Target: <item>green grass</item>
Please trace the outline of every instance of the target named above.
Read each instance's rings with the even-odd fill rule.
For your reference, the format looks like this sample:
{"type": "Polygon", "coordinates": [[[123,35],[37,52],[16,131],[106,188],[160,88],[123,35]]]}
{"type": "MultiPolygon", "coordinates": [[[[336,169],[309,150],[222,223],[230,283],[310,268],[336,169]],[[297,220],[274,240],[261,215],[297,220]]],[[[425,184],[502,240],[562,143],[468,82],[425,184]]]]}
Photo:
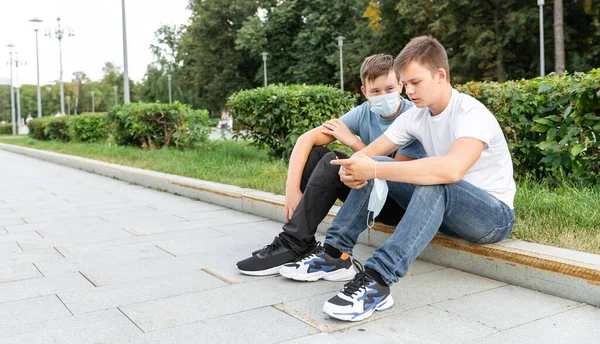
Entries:
{"type": "MultiPolygon", "coordinates": [[[[287,169],[285,162],[269,157],[266,151],[257,149],[240,142],[222,141],[210,143],[200,149],[192,151],[178,151],[170,149],[151,151],[145,151],[132,147],[124,147],[104,143],[100,144],[86,144],[39,141],[24,137],[12,138],[0,136],[1,142],[85,157],[125,165],[249,188],[280,194],[284,194],[287,169]]],[[[515,200],[516,220],[512,238],[591,253],[600,254],[600,213],[597,208],[600,203],[600,186],[593,188],[579,188],[565,181],[551,186],[545,183],[524,181],[519,183],[515,200]]]]}

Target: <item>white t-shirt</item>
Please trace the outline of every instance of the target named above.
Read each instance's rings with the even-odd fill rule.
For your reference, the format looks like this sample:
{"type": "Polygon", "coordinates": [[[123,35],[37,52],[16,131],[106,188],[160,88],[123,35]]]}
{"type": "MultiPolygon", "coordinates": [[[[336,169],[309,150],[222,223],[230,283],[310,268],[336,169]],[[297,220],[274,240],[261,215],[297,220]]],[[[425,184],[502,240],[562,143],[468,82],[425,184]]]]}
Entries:
{"type": "Polygon", "coordinates": [[[442,113],[436,116],[431,116],[429,108],[421,108],[413,107],[397,118],[384,134],[394,143],[401,146],[416,138],[421,142],[429,156],[445,156],[455,139],[462,137],[472,137],[485,143],[484,149],[480,157],[464,176],[464,180],[486,191],[500,200],[512,209],[516,188],[513,176],[513,167],[511,158],[505,138],[498,122],[492,114],[484,105],[474,98],[452,89],[452,95],[449,103],[442,113]]]}

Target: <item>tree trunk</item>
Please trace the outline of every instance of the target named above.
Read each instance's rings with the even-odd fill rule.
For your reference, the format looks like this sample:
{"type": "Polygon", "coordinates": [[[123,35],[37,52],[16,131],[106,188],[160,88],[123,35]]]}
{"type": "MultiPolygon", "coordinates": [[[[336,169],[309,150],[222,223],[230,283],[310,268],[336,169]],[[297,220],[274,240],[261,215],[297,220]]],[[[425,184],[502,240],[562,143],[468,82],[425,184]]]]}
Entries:
{"type": "Polygon", "coordinates": [[[554,34],[555,56],[555,72],[559,75],[563,75],[565,68],[565,61],[564,38],[563,11],[563,0],[554,0],[554,34]]]}

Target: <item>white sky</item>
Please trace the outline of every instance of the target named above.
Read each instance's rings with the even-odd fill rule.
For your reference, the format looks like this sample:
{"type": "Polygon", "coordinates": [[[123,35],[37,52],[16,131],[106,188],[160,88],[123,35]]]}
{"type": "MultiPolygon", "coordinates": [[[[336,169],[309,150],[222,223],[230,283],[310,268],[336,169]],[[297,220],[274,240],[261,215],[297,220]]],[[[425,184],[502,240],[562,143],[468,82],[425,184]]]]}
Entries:
{"type": "MultiPolygon", "coordinates": [[[[121,0],[0,0],[0,79],[10,78],[8,44],[14,44],[20,60],[25,60],[26,65],[19,65],[19,83],[24,84],[37,84],[34,24],[29,19],[38,18],[43,20],[38,31],[40,68],[40,84],[44,85],[58,79],[60,69],[58,39],[54,38],[54,30],[57,26],[56,17],[61,16],[61,27],[70,28],[74,31],[74,37],[63,37],[62,44],[63,70],[63,81],[71,81],[73,71],[83,71],[95,82],[101,78],[103,65],[109,61],[123,67],[123,52],[121,0]],[[53,34],[52,39],[43,35],[47,29],[51,29],[53,34]]],[[[142,79],[147,67],[153,60],[149,45],[155,43],[154,33],[161,25],[186,24],[191,13],[187,8],[188,0],[126,0],[126,14],[129,78],[138,82],[142,79]]]]}

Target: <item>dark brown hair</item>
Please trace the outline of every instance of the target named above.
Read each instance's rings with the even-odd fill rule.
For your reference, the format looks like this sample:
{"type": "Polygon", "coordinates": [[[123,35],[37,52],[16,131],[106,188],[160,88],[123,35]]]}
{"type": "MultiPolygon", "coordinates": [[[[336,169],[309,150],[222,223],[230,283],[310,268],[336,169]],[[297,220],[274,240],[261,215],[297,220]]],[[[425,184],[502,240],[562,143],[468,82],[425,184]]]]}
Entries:
{"type": "Polygon", "coordinates": [[[410,40],[410,41],[402,50],[396,58],[394,62],[394,70],[399,78],[400,71],[406,68],[413,61],[423,65],[434,73],[440,68],[445,69],[447,76],[449,82],[450,78],[450,71],[447,54],[445,49],[433,36],[420,36],[410,40]]]}
{"type": "Polygon", "coordinates": [[[377,55],[372,55],[366,58],[361,65],[360,74],[362,85],[364,86],[366,81],[372,81],[382,76],[386,76],[393,71],[394,65],[394,60],[393,56],[385,54],[375,54],[377,55]]]}

